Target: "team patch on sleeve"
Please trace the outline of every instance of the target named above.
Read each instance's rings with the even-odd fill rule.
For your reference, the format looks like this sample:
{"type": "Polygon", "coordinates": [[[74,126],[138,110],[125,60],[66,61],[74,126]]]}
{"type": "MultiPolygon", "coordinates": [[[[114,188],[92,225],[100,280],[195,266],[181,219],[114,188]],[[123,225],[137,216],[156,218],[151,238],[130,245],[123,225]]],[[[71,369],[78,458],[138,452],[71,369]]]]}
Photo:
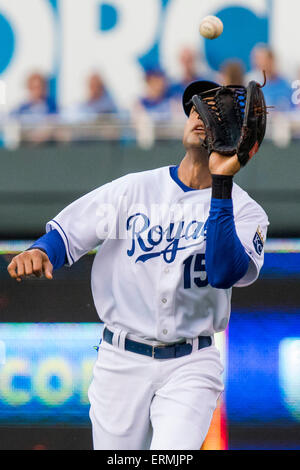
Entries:
{"type": "Polygon", "coordinates": [[[260,255],[262,254],[264,245],[264,240],[260,227],[258,227],[253,239],[253,244],[256,252],[260,255]]]}

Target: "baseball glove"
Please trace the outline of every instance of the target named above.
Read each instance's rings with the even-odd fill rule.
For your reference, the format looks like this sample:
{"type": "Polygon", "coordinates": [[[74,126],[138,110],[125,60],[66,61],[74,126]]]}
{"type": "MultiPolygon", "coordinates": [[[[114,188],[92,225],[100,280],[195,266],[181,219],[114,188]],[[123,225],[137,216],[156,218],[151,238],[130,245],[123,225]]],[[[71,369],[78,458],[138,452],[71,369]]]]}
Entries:
{"type": "Polygon", "coordinates": [[[214,151],[226,156],[232,156],[237,154],[240,164],[244,167],[258,150],[265,136],[267,111],[264,96],[261,88],[265,85],[261,85],[252,80],[247,87],[239,86],[223,86],[207,91],[201,93],[192,97],[192,102],[204,125],[206,133],[206,137],[203,143],[208,150],[210,155],[214,151]]]}

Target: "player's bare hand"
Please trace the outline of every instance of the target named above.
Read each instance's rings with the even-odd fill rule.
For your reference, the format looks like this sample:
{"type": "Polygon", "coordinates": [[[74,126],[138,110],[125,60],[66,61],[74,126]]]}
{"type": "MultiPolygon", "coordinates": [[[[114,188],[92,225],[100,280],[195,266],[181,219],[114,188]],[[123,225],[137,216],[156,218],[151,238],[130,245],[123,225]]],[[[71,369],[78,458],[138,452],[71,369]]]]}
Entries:
{"type": "Polygon", "coordinates": [[[209,169],[211,174],[224,175],[232,176],[236,174],[240,170],[241,166],[238,159],[237,155],[230,157],[225,156],[220,154],[216,152],[212,152],[209,159],[209,169]]]}
{"type": "Polygon", "coordinates": [[[53,267],[46,253],[38,249],[33,249],[28,251],[25,251],[14,257],[8,267],[8,272],[12,278],[17,280],[19,282],[23,279],[32,275],[39,277],[43,275],[48,279],[52,279],[53,267]]]}

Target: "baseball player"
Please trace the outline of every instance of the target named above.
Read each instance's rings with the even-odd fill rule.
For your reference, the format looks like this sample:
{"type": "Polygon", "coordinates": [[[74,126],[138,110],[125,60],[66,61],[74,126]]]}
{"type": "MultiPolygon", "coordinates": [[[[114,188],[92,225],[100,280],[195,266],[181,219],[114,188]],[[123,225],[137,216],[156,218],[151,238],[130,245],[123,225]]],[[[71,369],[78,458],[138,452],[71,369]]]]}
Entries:
{"type": "Polygon", "coordinates": [[[99,246],[92,268],[91,281],[95,305],[104,327],[89,393],[94,449],[127,450],[200,449],[205,438],[219,397],[223,390],[221,357],[214,344],[214,334],[225,329],[229,322],[232,286],[243,287],[252,284],[258,277],[263,261],[268,219],[263,209],[233,181],[233,177],[258,149],[264,134],[263,123],[257,112],[260,93],[257,84],[244,90],[246,105],[237,106],[235,99],[239,90],[201,81],[190,84],[183,94],[183,105],[187,118],[183,139],[186,153],[179,166],[170,166],[128,175],[108,183],[75,201],[46,225],[46,233],[26,251],[13,258],[8,268],[11,277],[20,280],[32,274],[52,279],[52,271],[66,264],[70,266],[91,250],[99,246]],[[241,109],[237,122],[243,121],[236,141],[236,123],[232,110],[241,109]],[[212,99],[220,108],[216,116],[210,108],[212,99]]]}

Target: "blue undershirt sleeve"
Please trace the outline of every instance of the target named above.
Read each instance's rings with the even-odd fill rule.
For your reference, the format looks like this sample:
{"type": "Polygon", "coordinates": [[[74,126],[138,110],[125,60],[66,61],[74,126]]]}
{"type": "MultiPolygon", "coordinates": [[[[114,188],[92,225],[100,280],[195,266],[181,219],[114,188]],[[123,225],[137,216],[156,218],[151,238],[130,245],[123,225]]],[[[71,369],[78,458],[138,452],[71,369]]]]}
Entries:
{"type": "Polygon", "coordinates": [[[207,222],[206,243],[206,253],[205,257],[208,280],[209,284],[213,287],[222,289],[226,289],[230,288],[246,274],[249,265],[250,259],[245,250],[237,235],[234,220],[232,199],[222,199],[212,198],[209,217],[207,222]]]}
{"type": "Polygon", "coordinates": [[[29,249],[40,249],[45,252],[48,256],[50,261],[53,266],[53,269],[60,269],[63,265],[67,263],[67,258],[65,246],[63,241],[58,231],[56,230],[52,230],[37,240],[29,249]]]}

